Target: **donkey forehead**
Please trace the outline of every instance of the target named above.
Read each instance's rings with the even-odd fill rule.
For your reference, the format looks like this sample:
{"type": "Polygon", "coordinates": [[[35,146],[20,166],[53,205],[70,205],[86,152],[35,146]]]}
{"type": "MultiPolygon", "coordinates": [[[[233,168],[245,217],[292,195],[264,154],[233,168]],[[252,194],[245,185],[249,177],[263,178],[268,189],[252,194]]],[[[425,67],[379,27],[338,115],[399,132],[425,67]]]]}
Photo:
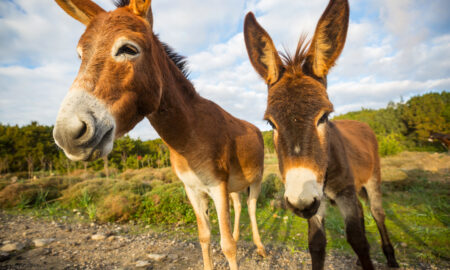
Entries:
{"type": "Polygon", "coordinates": [[[136,34],[147,33],[151,29],[147,21],[133,14],[124,8],[119,8],[113,11],[98,14],[91,22],[82,36],[79,43],[81,45],[91,42],[97,39],[107,40],[111,43],[114,42],[114,36],[124,36],[136,34]]]}
{"type": "Polygon", "coordinates": [[[308,84],[290,84],[269,91],[266,114],[282,116],[301,117],[303,118],[308,117],[314,117],[321,111],[333,111],[333,105],[329,100],[324,87],[322,88],[308,84]]]}

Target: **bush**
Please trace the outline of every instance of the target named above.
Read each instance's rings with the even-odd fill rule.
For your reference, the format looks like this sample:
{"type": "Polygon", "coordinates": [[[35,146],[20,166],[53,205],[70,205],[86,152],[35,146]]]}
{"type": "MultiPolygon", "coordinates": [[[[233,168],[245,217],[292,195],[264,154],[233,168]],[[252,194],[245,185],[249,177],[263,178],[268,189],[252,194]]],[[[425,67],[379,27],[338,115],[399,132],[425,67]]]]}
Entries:
{"type": "Polygon", "coordinates": [[[172,223],[180,224],[195,223],[196,219],[195,214],[191,205],[188,200],[184,187],[181,183],[173,183],[171,184],[158,185],[151,191],[146,193],[143,197],[136,215],[138,217],[149,223],[160,224],[160,223],[167,224],[174,224],[172,223]]]}
{"type": "Polygon", "coordinates": [[[261,189],[261,192],[259,197],[257,201],[263,204],[269,200],[271,200],[277,198],[278,193],[283,191],[283,184],[281,180],[279,178],[277,174],[271,173],[271,174],[267,175],[263,181],[261,189]]]}
{"type": "Polygon", "coordinates": [[[393,133],[390,134],[385,136],[380,136],[378,137],[379,149],[379,153],[382,157],[390,155],[394,155],[404,150],[403,146],[400,142],[402,138],[403,137],[399,134],[393,133]]]}

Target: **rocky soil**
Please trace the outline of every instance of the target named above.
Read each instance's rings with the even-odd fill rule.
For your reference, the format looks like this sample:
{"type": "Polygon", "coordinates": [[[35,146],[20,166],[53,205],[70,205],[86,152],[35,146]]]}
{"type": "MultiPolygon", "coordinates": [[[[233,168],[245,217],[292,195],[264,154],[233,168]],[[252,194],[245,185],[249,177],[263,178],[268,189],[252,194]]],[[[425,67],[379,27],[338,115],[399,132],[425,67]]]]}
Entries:
{"type": "MultiPolygon", "coordinates": [[[[148,228],[137,228],[137,225],[127,224],[101,224],[77,222],[67,219],[56,221],[29,216],[8,214],[0,211],[0,269],[202,269],[202,258],[200,246],[194,236],[181,233],[172,234],[155,232],[148,228]]],[[[238,241],[238,257],[240,269],[311,269],[311,261],[307,252],[292,251],[282,246],[265,245],[269,257],[263,259],[257,255],[253,244],[243,241],[238,241]]],[[[355,256],[346,256],[334,254],[327,254],[326,269],[360,269],[355,265],[355,256]]],[[[228,269],[226,261],[221,252],[218,241],[213,241],[212,249],[215,269],[228,269]]],[[[429,265],[403,265],[404,269],[440,269],[429,265]]],[[[388,269],[382,262],[375,262],[376,269],[388,269]]]]}

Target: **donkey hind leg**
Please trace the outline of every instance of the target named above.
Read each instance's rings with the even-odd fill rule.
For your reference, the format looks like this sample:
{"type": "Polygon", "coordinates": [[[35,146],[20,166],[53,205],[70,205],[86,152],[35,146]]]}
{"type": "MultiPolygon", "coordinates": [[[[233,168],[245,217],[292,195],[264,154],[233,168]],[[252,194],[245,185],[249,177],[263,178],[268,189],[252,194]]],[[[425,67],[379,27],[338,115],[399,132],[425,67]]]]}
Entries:
{"type": "Polygon", "coordinates": [[[335,201],[340,211],[344,218],[346,229],[346,234],[347,240],[357,255],[363,269],[368,270],[374,269],[370,256],[369,249],[370,249],[369,244],[364,233],[363,227],[361,223],[361,216],[360,204],[357,200],[356,194],[355,190],[353,186],[349,186],[344,190],[339,193],[336,197],[335,201]]]}
{"type": "Polygon", "coordinates": [[[381,189],[380,185],[378,181],[372,181],[376,179],[371,179],[367,185],[365,186],[370,204],[370,208],[372,215],[376,222],[381,238],[383,252],[387,259],[388,266],[398,268],[399,266],[396,260],[394,250],[389,238],[387,230],[385,224],[385,214],[384,210],[382,206],[382,196],[381,189]]]}
{"type": "Polygon", "coordinates": [[[234,213],[234,222],[233,237],[236,242],[238,241],[239,237],[239,226],[241,210],[240,194],[238,192],[229,193],[233,203],[234,213]]]}
{"type": "Polygon", "coordinates": [[[229,264],[230,270],[236,270],[238,269],[236,256],[237,252],[236,243],[232,235],[231,230],[228,192],[227,187],[227,183],[223,180],[219,185],[215,186],[210,189],[210,194],[214,202],[216,209],[219,221],[219,227],[221,240],[220,241],[221,247],[224,254],[229,264]]]}
{"type": "Polygon", "coordinates": [[[325,254],[326,244],[326,234],[324,226],[325,219],[326,201],[325,199],[322,199],[321,204],[316,215],[308,219],[308,238],[309,250],[312,260],[312,270],[320,270],[324,269],[325,254]]]}
{"type": "Polygon", "coordinates": [[[209,199],[207,194],[195,191],[187,186],[185,186],[186,192],[189,199],[194,209],[196,215],[199,235],[199,239],[201,246],[203,258],[204,266],[204,270],[209,270],[213,269],[212,265],[211,250],[210,240],[211,236],[209,219],[208,208],[209,199]]]}
{"type": "Polygon", "coordinates": [[[247,201],[249,217],[250,217],[252,231],[252,235],[253,241],[257,248],[257,252],[260,256],[265,257],[267,256],[265,249],[261,241],[259,233],[258,228],[256,217],[256,213],[257,199],[260,193],[261,189],[261,181],[251,183],[250,187],[250,191],[249,196],[247,201]]]}

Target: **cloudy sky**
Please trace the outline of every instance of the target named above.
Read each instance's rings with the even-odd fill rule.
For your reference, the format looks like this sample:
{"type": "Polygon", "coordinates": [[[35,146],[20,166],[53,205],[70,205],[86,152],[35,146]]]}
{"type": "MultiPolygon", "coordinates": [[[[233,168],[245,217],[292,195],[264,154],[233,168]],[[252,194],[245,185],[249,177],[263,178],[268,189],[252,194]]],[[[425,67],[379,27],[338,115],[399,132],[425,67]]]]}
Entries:
{"type": "MultiPolygon", "coordinates": [[[[450,0],[350,0],[350,25],[346,45],[337,65],[329,76],[329,95],[337,114],[363,108],[382,108],[390,101],[405,100],[412,96],[432,91],[450,90],[450,0]]],[[[261,25],[270,33],[279,51],[284,48],[293,51],[300,35],[307,32],[311,38],[316,23],[327,4],[328,0],[171,0],[153,0],[154,28],[162,40],[174,47],[178,52],[188,57],[192,81],[201,95],[214,101],[237,117],[250,121],[264,131],[270,128],[262,119],[267,95],[266,87],[249,63],[243,39],[243,18],[248,11],[253,11],[261,25]]],[[[42,124],[52,125],[55,121],[59,106],[77,73],[79,65],[75,46],[85,27],[67,15],[51,0],[0,0],[0,123],[25,125],[34,120],[42,124]]],[[[145,139],[154,138],[158,136],[145,119],[129,135],[145,139]]],[[[105,10],[113,10],[112,0],[97,0],[105,10]]]]}

